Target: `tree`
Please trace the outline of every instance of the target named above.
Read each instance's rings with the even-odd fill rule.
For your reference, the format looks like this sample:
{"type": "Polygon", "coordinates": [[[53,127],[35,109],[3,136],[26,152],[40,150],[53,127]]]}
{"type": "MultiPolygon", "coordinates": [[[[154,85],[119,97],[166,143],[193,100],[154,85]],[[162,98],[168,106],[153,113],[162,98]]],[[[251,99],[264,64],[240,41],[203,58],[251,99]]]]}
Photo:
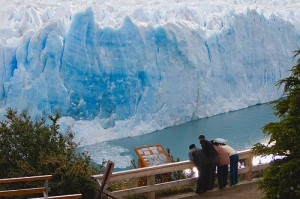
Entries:
{"type": "MultiPolygon", "coordinates": [[[[296,65],[292,67],[290,76],[277,82],[277,86],[284,85],[284,94],[283,98],[275,102],[274,110],[276,115],[279,117],[279,121],[266,124],[263,128],[263,133],[269,136],[270,140],[266,146],[259,143],[256,144],[253,149],[254,153],[258,155],[269,155],[271,154],[282,157],[281,158],[273,160],[268,168],[264,171],[263,178],[259,185],[260,189],[264,190],[265,194],[265,198],[300,198],[300,144],[299,146],[300,140],[300,58],[299,58],[296,65]]],[[[295,54],[294,58],[300,55],[300,49],[295,54]]]]}
{"type": "Polygon", "coordinates": [[[24,111],[19,114],[16,110],[8,109],[6,119],[0,122],[0,174],[1,178],[5,178],[40,175],[52,174],[53,176],[49,183],[51,188],[50,195],[57,195],[77,193],[82,193],[84,198],[92,198],[96,187],[96,183],[90,176],[94,174],[99,174],[99,169],[91,164],[91,159],[88,153],[78,153],[77,148],[78,144],[73,141],[74,135],[69,129],[64,135],[59,132],[58,118],[60,117],[58,113],[54,116],[50,115],[48,121],[44,116],[32,122],[32,118],[24,111]]]}

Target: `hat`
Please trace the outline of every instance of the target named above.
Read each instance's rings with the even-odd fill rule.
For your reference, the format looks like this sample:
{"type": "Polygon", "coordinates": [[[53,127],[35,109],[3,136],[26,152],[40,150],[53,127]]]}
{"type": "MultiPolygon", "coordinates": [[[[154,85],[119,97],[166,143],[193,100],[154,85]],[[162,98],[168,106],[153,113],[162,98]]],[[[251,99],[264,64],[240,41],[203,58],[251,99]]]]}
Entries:
{"type": "Polygon", "coordinates": [[[228,141],[222,138],[216,138],[215,141],[219,143],[226,143],[228,141]]]}

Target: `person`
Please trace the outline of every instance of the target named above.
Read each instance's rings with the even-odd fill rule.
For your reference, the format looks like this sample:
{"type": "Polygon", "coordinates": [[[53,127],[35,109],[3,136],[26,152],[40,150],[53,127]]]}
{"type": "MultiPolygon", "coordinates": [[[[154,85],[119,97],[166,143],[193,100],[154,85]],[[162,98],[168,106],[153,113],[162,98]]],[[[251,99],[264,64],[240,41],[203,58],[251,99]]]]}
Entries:
{"type": "Polygon", "coordinates": [[[221,189],[225,188],[227,184],[228,174],[228,166],[230,162],[229,156],[225,150],[219,144],[219,143],[214,140],[211,140],[211,142],[213,145],[218,154],[219,158],[218,164],[217,165],[217,169],[218,183],[219,189],[221,189]]]}
{"type": "Polygon", "coordinates": [[[206,192],[208,187],[210,187],[205,183],[209,180],[205,179],[208,177],[209,168],[207,167],[208,163],[208,160],[204,153],[202,149],[200,149],[196,148],[195,144],[191,144],[190,146],[189,144],[189,154],[188,152],[189,160],[190,160],[194,162],[197,168],[198,172],[198,176],[196,189],[195,193],[200,194],[204,193],[206,192]]]}
{"type": "Polygon", "coordinates": [[[202,149],[204,153],[208,159],[208,166],[207,166],[209,169],[206,185],[207,183],[209,185],[208,190],[213,190],[214,186],[216,169],[216,165],[218,161],[218,155],[215,149],[211,143],[210,141],[206,140],[204,135],[199,135],[199,137],[198,138],[201,145],[202,149]]]}
{"type": "Polygon", "coordinates": [[[234,149],[230,146],[222,142],[218,142],[221,147],[225,149],[225,150],[229,156],[230,162],[230,186],[234,185],[238,183],[238,169],[239,155],[235,149],[234,149]]]}

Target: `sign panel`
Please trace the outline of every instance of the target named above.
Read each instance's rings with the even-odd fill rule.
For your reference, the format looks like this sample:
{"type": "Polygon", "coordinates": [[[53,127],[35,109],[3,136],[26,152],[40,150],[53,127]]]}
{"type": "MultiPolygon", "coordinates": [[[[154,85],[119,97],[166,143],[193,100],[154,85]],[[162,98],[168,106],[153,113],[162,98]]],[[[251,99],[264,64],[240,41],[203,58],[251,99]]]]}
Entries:
{"type": "Polygon", "coordinates": [[[171,163],[171,160],[169,156],[165,151],[163,147],[159,144],[154,145],[146,146],[145,146],[134,148],[135,151],[138,156],[139,160],[139,163],[140,161],[142,165],[139,166],[144,167],[158,165],[169,163],[171,163]]]}

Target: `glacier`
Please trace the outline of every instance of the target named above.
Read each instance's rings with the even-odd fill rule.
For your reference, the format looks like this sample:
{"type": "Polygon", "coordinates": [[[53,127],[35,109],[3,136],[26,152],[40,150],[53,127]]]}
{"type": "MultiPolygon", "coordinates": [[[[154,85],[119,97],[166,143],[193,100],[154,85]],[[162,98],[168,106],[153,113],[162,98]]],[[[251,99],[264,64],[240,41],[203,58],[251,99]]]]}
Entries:
{"type": "Polygon", "coordinates": [[[290,0],[200,0],[167,0],[163,1],[153,0],[106,1],[100,0],[46,0],[2,0],[0,11],[1,22],[0,29],[0,113],[3,118],[8,107],[20,110],[27,110],[34,118],[60,110],[62,117],[60,123],[62,132],[71,127],[82,146],[119,138],[141,135],[186,122],[275,100],[282,97],[282,89],[275,86],[277,81],[289,75],[289,69],[296,63],[292,58],[294,51],[300,48],[300,1],[290,0]]]}

